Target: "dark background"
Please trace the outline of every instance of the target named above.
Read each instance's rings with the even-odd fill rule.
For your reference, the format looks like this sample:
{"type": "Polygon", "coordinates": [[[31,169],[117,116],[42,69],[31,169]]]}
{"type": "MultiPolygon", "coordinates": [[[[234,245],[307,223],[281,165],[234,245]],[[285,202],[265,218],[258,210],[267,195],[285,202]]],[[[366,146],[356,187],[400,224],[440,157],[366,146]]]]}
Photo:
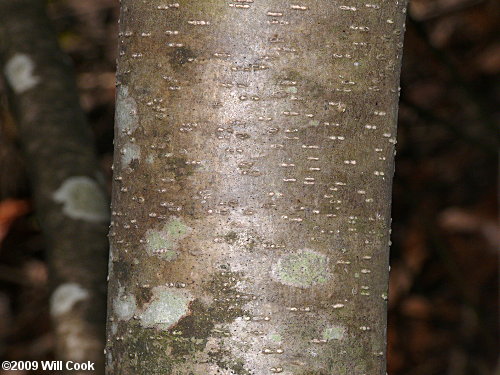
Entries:
{"type": "MultiPolygon", "coordinates": [[[[497,356],[498,350],[498,256],[499,233],[497,222],[497,146],[500,109],[500,2],[475,0],[413,0],[409,8],[404,51],[394,193],[388,340],[388,375],[490,375],[500,373],[497,356]]],[[[30,191],[16,134],[15,125],[7,108],[5,94],[0,83],[0,359],[37,360],[52,359],[54,339],[50,331],[48,304],[49,291],[43,239],[31,205],[30,191]]],[[[74,61],[82,105],[94,131],[103,172],[111,182],[111,173],[118,4],[117,0],[54,0],[49,2],[49,13],[63,48],[74,61]]]]}

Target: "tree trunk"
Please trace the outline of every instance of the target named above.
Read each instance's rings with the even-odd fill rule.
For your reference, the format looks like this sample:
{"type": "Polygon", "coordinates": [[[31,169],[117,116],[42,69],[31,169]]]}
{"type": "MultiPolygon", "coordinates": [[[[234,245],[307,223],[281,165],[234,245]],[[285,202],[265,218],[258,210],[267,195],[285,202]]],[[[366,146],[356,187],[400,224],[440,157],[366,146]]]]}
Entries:
{"type": "MultiPolygon", "coordinates": [[[[56,336],[56,355],[59,360],[81,362],[94,361],[96,373],[104,373],[105,307],[107,253],[108,243],[106,236],[109,218],[108,198],[105,193],[91,133],[80,105],[70,60],[59,48],[55,34],[45,13],[43,0],[0,0],[0,47],[2,70],[9,88],[9,98],[16,117],[22,147],[27,161],[38,217],[46,240],[52,291],[50,310],[56,336]]],[[[71,370],[71,374],[88,373],[71,370]]]]}
{"type": "Polygon", "coordinates": [[[107,374],[290,374],[311,375],[342,374],[384,374],[390,205],[405,2],[351,3],[268,0],[145,2],[122,0],[121,9],[112,220],[107,359],[107,374]]]}

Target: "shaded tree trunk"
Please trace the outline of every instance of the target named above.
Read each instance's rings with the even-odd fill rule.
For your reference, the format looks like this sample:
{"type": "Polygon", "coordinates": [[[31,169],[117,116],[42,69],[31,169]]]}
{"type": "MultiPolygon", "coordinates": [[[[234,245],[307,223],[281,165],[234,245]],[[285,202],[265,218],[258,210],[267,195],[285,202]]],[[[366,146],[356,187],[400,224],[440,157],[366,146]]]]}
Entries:
{"type": "Polygon", "coordinates": [[[112,216],[107,359],[107,374],[307,374],[384,374],[390,205],[405,2],[350,3],[270,0],[147,2],[122,0],[121,13],[112,216]]]}
{"type": "Polygon", "coordinates": [[[9,98],[17,120],[21,144],[26,157],[38,216],[47,244],[50,275],[53,292],[50,300],[51,314],[56,335],[56,356],[61,360],[80,362],[93,361],[98,373],[104,373],[105,306],[107,253],[108,244],[106,236],[109,217],[108,200],[104,191],[91,133],[79,103],[71,65],[67,56],[59,49],[56,38],[45,13],[45,2],[41,0],[0,0],[0,46],[2,70],[9,88],[9,98]]]}

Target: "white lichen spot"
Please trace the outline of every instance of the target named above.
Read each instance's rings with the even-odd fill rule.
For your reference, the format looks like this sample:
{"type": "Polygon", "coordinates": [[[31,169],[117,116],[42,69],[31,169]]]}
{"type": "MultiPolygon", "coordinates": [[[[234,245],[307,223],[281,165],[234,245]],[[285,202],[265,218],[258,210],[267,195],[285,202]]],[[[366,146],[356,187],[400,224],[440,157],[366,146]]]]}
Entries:
{"type": "Polygon", "coordinates": [[[322,338],[327,341],[334,340],[341,340],[344,338],[346,331],[345,327],[337,325],[329,327],[328,327],[323,330],[322,334],[322,338]]]}
{"type": "Polygon", "coordinates": [[[112,322],[111,325],[111,333],[114,335],[116,335],[118,331],[118,324],[116,322],[112,322]]]}
{"type": "Polygon", "coordinates": [[[135,160],[139,160],[140,158],[141,153],[140,146],[136,144],[128,142],[125,145],[121,150],[121,158],[122,166],[129,166],[132,161],[135,160]]]}
{"type": "Polygon", "coordinates": [[[146,162],[149,164],[153,164],[155,160],[155,156],[153,154],[149,154],[146,159],[146,162]]]}
{"type": "Polygon", "coordinates": [[[159,257],[164,260],[171,261],[177,258],[178,254],[179,244],[181,240],[188,236],[192,229],[188,226],[178,217],[171,217],[169,221],[165,224],[161,230],[155,230],[151,229],[147,231],[145,236],[146,248],[148,254],[159,257]]]}
{"type": "Polygon", "coordinates": [[[139,125],[139,121],[137,111],[137,104],[134,98],[129,95],[128,87],[124,85],[120,85],[118,88],[116,103],[116,108],[115,119],[117,128],[121,131],[131,134],[139,125]]]}
{"type": "Polygon", "coordinates": [[[187,291],[165,286],[159,286],[154,288],[153,289],[153,295],[151,301],[139,316],[141,324],[145,327],[156,328],[163,330],[167,330],[173,326],[183,317],[189,314],[189,305],[193,298],[187,291]]]}
{"type": "Polygon", "coordinates": [[[58,190],[54,192],[53,197],[54,201],[63,204],[63,213],[67,216],[73,219],[79,219],[91,222],[104,222],[108,220],[109,214],[107,200],[102,190],[95,180],[85,176],[78,176],[69,178],[65,180],[58,190]]]}
{"type": "Polygon", "coordinates": [[[126,321],[132,318],[136,314],[137,306],[136,299],[134,295],[128,294],[125,293],[125,289],[120,286],[118,295],[113,301],[113,309],[116,317],[120,320],[126,321]]]}
{"type": "Polygon", "coordinates": [[[66,283],[59,286],[52,294],[50,300],[50,312],[53,317],[56,317],[64,314],[70,312],[77,303],[81,301],[86,300],[89,296],[89,292],[76,283],[66,283]]]}
{"type": "Polygon", "coordinates": [[[106,362],[106,366],[107,366],[109,370],[110,368],[112,371],[113,367],[113,359],[112,352],[111,350],[107,350],[105,354],[106,362]]]}
{"type": "Polygon", "coordinates": [[[322,284],[328,281],[332,277],[328,265],[328,259],[325,255],[309,249],[304,249],[282,256],[273,267],[272,272],[272,278],[277,281],[283,284],[296,287],[305,288],[318,284],[322,284]]]}
{"type": "Polygon", "coordinates": [[[16,94],[21,94],[36,86],[40,81],[40,77],[34,75],[35,64],[31,58],[27,55],[18,53],[9,59],[4,68],[4,72],[8,82],[16,94]]]}

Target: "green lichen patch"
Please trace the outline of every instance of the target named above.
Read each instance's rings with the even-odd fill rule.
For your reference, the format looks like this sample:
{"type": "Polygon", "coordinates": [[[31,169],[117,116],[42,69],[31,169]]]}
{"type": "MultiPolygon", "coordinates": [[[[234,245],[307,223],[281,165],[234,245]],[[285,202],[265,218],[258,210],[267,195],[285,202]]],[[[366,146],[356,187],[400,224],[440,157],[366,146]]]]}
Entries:
{"type": "Polygon", "coordinates": [[[276,343],[281,343],[283,340],[283,336],[277,333],[272,333],[268,335],[269,340],[276,343]]]}
{"type": "Polygon", "coordinates": [[[52,197],[55,202],[64,204],[62,210],[65,215],[73,219],[78,219],[93,222],[106,222],[109,218],[109,213],[107,200],[103,191],[94,179],[84,176],[77,176],[66,179],[63,183],[54,193],[52,197]]]}
{"type": "MultiPolygon", "coordinates": [[[[236,290],[236,285],[241,279],[241,274],[233,272],[221,272],[214,275],[204,288],[204,292],[212,296],[214,301],[209,305],[197,299],[190,303],[190,314],[182,318],[174,327],[175,337],[171,344],[171,355],[178,358],[185,358],[197,352],[205,351],[208,340],[215,337],[225,338],[231,332],[214,328],[224,323],[229,323],[246,314],[243,305],[252,297],[236,290]]],[[[222,348],[207,351],[208,360],[223,369],[229,370],[236,374],[247,374],[242,361],[236,358],[222,348]]]]}
{"type": "Polygon", "coordinates": [[[198,299],[192,298],[190,293],[182,289],[161,286],[153,289],[151,301],[145,305],[137,320],[128,322],[125,340],[115,342],[115,350],[124,350],[126,354],[122,357],[126,360],[115,364],[115,368],[119,367],[122,373],[153,374],[200,374],[208,368],[217,368],[236,375],[249,375],[242,359],[232,354],[230,349],[221,345],[231,332],[220,327],[224,323],[228,323],[246,314],[242,306],[251,296],[240,295],[236,288],[237,283],[241,281],[241,274],[223,271],[215,274],[206,284],[203,292],[212,296],[213,303],[205,303],[198,299]]]}
{"type": "Polygon", "coordinates": [[[206,346],[207,340],[190,337],[179,336],[177,327],[170,331],[156,331],[140,326],[137,322],[132,322],[127,330],[126,340],[117,342],[114,346],[114,351],[123,348],[124,354],[120,363],[113,367],[121,369],[120,373],[144,375],[148,374],[176,374],[195,375],[206,373],[207,365],[213,369],[215,364],[219,369],[228,370],[235,375],[246,375],[250,374],[244,367],[244,361],[238,358],[234,358],[229,351],[216,348],[203,352],[206,346]],[[183,347],[184,351],[178,351],[176,347],[183,347]]]}
{"type": "MultiPolygon", "coordinates": [[[[167,351],[172,339],[171,335],[166,332],[156,332],[150,329],[142,327],[138,322],[132,322],[127,326],[128,332],[125,340],[114,343],[114,350],[119,350],[122,346],[123,354],[122,359],[119,363],[115,363],[113,367],[120,373],[128,374],[132,373],[137,374],[171,374],[174,365],[181,360],[169,356],[167,351]]],[[[110,351],[108,346],[108,353],[110,351]]]]}
{"type": "Polygon", "coordinates": [[[209,304],[205,304],[198,300],[193,301],[190,307],[193,313],[187,316],[180,321],[176,328],[185,337],[207,338],[212,332],[216,324],[223,323],[230,323],[235,319],[244,315],[243,305],[250,299],[250,296],[235,289],[236,285],[241,278],[238,273],[230,272],[222,272],[214,275],[204,288],[205,292],[213,297],[213,303],[209,304]]]}
{"type": "Polygon", "coordinates": [[[273,279],[283,284],[296,287],[305,288],[318,284],[322,284],[328,281],[331,276],[328,264],[328,258],[323,254],[307,249],[284,255],[273,268],[272,273],[273,279]]]}
{"type": "Polygon", "coordinates": [[[167,261],[171,261],[177,258],[178,254],[179,242],[183,239],[193,230],[183,222],[180,218],[172,217],[163,227],[161,230],[155,230],[151,229],[147,231],[145,236],[146,244],[146,250],[150,255],[157,256],[167,261]]]}
{"type": "Polygon", "coordinates": [[[323,339],[328,341],[335,340],[341,340],[344,338],[346,331],[345,327],[336,325],[337,326],[332,326],[325,328],[322,332],[322,337],[323,339]]]}
{"type": "Polygon", "coordinates": [[[151,302],[146,305],[144,310],[139,316],[141,323],[144,327],[157,328],[163,330],[168,330],[173,326],[183,317],[190,313],[189,306],[190,302],[194,299],[187,292],[164,286],[158,286],[153,289],[153,296],[151,302]]]}

